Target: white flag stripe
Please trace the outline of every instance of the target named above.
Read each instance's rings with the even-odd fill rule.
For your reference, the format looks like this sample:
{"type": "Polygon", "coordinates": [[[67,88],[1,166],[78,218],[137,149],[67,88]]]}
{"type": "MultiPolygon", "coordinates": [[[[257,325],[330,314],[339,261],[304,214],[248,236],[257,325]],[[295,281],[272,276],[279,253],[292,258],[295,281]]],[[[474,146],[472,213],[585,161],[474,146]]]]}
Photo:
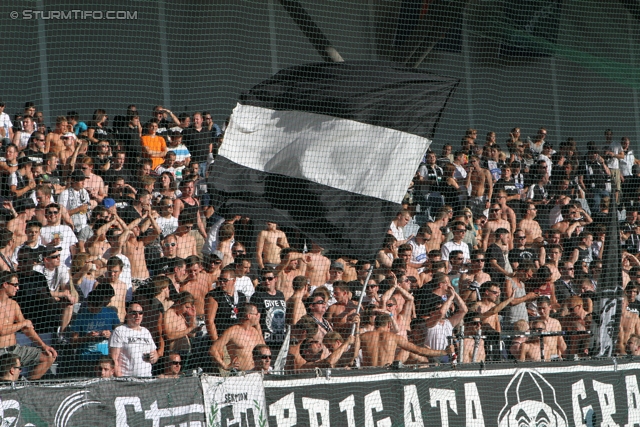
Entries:
{"type": "Polygon", "coordinates": [[[334,117],[298,111],[281,111],[246,105],[238,104],[234,110],[219,154],[238,164],[258,171],[294,177],[346,191],[397,203],[401,202],[422,157],[432,142],[427,138],[391,129],[334,117]]]}

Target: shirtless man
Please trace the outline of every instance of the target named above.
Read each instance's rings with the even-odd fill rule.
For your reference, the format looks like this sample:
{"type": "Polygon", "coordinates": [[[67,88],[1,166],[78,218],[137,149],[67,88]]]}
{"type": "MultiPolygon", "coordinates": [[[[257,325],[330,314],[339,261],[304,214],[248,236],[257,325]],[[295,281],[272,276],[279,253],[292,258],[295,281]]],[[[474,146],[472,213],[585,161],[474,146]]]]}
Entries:
{"type": "Polygon", "coordinates": [[[537,209],[535,204],[531,203],[526,203],[526,209],[525,214],[523,218],[518,225],[518,229],[523,230],[526,236],[526,244],[541,243],[543,240],[542,235],[542,231],[539,224],[535,219],[537,213],[537,209]]]}
{"type": "Polygon", "coordinates": [[[115,256],[109,258],[107,265],[107,270],[104,276],[104,279],[99,279],[99,281],[105,280],[104,282],[111,284],[114,289],[115,293],[114,297],[110,301],[109,306],[114,307],[117,311],[119,319],[124,322],[126,315],[126,301],[131,300],[132,295],[130,290],[125,283],[119,280],[121,274],[124,267],[124,264],[121,259],[115,256]]]}
{"type": "Polygon", "coordinates": [[[475,361],[473,357],[476,339],[474,338],[469,338],[469,336],[477,335],[478,331],[481,331],[482,323],[481,316],[476,313],[470,312],[465,315],[464,324],[465,330],[464,328],[465,338],[463,339],[464,345],[464,350],[461,355],[463,363],[471,363],[482,362],[486,360],[485,343],[483,338],[479,338],[475,361]]]}
{"type": "Polygon", "coordinates": [[[560,231],[563,239],[567,239],[579,233],[584,226],[593,222],[592,218],[581,208],[578,208],[571,203],[563,206],[561,210],[563,218],[563,220],[553,225],[552,229],[560,231]]]}
{"type": "Polygon", "coordinates": [[[307,255],[307,268],[305,272],[306,277],[308,277],[310,281],[310,285],[318,287],[323,285],[328,279],[329,270],[331,262],[329,258],[325,257],[322,253],[324,249],[315,242],[311,242],[311,250],[307,255]]]}
{"type": "Polygon", "coordinates": [[[511,231],[516,229],[516,215],[514,211],[511,207],[507,205],[508,196],[506,190],[498,190],[495,200],[500,206],[501,210],[501,219],[508,221],[511,227],[511,231]]]}
{"type": "MultiPolygon", "coordinates": [[[[398,249],[398,258],[405,260],[406,272],[406,276],[412,276],[419,280],[420,280],[420,274],[417,268],[415,268],[411,262],[413,250],[411,244],[403,244],[398,249]]],[[[343,276],[343,280],[348,282],[346,274],[346,270],[343,276]]]]}
{"type": "Polygon", "coordinates": [[[481,250],[474,250],[471,254],[471,262],[467,273],[462,273],[459,281],[460,291],[460,295],[465,302],[467,303],[478,301],[480,296],[480,286],[486,282],[490,281],[491,277],[488,273],[484,272],[484,268],[486,260],[486,254],[481,250]]]}
{"type": "Polygon", "coordinates": [[[552,274],[552,281],[560,280],[561,274],[559,268],[559,261],[562,257],[562,246],[558,244],[550,244],[546,246],[546,251],[547,259],[545,265],[549,268],[552,274]]]}
{"type": "Polygon", "coordinates": [[[122,248],[122,254],[128,258],[131,264],[131,270],[132,284],[136,289],[149,278],[149,273],[144,252],[144,248],[156,240],[157,237],[161,234],[162,230],[153,218],[153,211],[146,211],[141,218],[138,218],[127,226],[132,232],[128,234],[128,238],[122,248]],[[152,231],[140,239],[140,223],[149,221],[152,226],[152,231]]]}
{"type": "Polygon", "coordinates": [[[617,349],[618,353],[623,355],[626,354],[626,344],[631,335],[640,335],[640,320],[638,314],[627,310],[628,304],[629,304],[628,299],[625,294],[622,303],[618,342],[617,345],[617,349]]]}
{"type": "Polygon", "coordinates": [[[71,170],[70,158],[72,159],[77,148],[79,148],[79,144],[76,148],[76,139],[75,135],[71,132],[65,132],[60,138],[62,144],[62,148],[59,152],[59,158],[61,170],[67,173],[71,170]]]}
{"type": "Polygon", "coordinates": [[[476,306],[477,312],[482,315],[481,317],[484,325],[486,325],[496,332],[501,332],[501,325],[497,314],[503,309],[510,304],[514,297],[512,296],[499,303],[501,291],[500,285],[494,282],[486,282],[481,286],[482,299],[476,306]]]}
{"type": "Polygon", "coordinates": [[[425,243],[425,249],[427,253],[433,250],[441,251],[441,245],[445,242],[445,237],[442,232],[440,228],[446,227],[449,221],[449,216],[447,210],[443,209],[438,214],[436,221],[432,223],[427,224],[432,232],[431,240],[425,243]]]}
{"type": "MultiPolygon", "coordinates": [[[[568,331],[586,331],[590,330],[591,316],[584,310],[584,303],[581,297],[573,295],[564,302],[570,314],[559,318],[563,330],[568,331]]],[[[577,355],[581,357],[587,356],[589,347],[590,336],[587,332],[585,335],[578,335],[568,336],[566,340],[567,344],[567,355],[577,355]]]]}
{"type": "MultiPolygon", "coordinates": [[[[512,343],[509,349],[509,354],[516,359],[520,358],[521,345],[527,341],[527,336],[516,336],[512,339],[512,343]]],[[[529,325],[527,321],[523,320],[519,320],[513,324],[513,328],[515,333],[522,332],[529,332],[529,325]]]]}
{"type": "Polygon", "coordinates": [[[357,271],[356,267],[357,263],[357,259],[352,258],[349,256],[343,255],[336,259],[336,262],[342,263],[344,267],[343,272],[343,277],[342,279],[346,282],[357,280],[357,271]]]}
{"type": "Polygon", "coordinates": [[[470,176],[471,194],[471,204],[474,215],[478,215],[488,208],[493,194],[493,180],[490,171],[481,167],[478,157],[474,155],[470,157],[469,162],[471,166],[469,172],[470,176]]]}
{"type": "Polygon", "coordinates": [[[56,119],[56,125],[54,130],[46,135],[45,144],[45,153],[54,152],[59,158],[59,153],[64,149],[64,143],[60,137],[68,131],[67,118],[64,116],[58,116],[56,119]]]}
{"type": "MultiPolygon", "coordinates": [[[[539,320],[544,323],[544,332],[560,332],[562,329],[560,322],[556,319],[550,317],[551,311],[551,303],[548,297],[543,296],[538,298],[537,303],[538,311],[540,315],[539,320]]],[[[551,336],[547,337],[544,337],[544,355],[546,360],[561,358],[567,348],[566,344],[562,336],[551,336]]]]}
{"type": "Polygon", "coordinates": [[[188,292],[193,295],[195,300],[196,316],[204,316],[205,312],[204,307],[205,296],[211,289],[211,283],[207,282],[206,277],[201,270],[201,262],[198,256],[193,255],[185,258],[187,274],[187,280],[180,285],[180,290],[188,292]]]}
{"type": "Polygon", "coordinates": [[[333,284],[334,295],[336,302],[327,309],[326,315],[326,319],[333,325],[334,331],[346,335],[350,333],[352,323],[349,319],[351,315],[355,313],[357,308],[357,304],[351,300],[351,294],[350,289],[346,282],[340,281],[333,284]]]}
{"type": "MultiPolygon", "coordinates": [[[[305,299],[309,296],[309,292],[310,280],[304,276],[297,276],[292,280],[293,294],[287,301],[286,310],[286,324],[291,325],[295,325],[301,318],[307,314],[304,303],[305,299]]],[[[273,278],[273,273],[270,272],[266,274],[263,273],[263,281],[270,273],[273,278]]]]}
{"type": "Polygon", "coordinates": [[[256,255],[259,269],[263,269],[267,263],[274,267],[281,263],[280,253],[282,249],[290,247],[285,233],[277,229],[277,223],[266,221],[266,228],[258,234],[256,245],[256,255]]]}
{"type": "MultiPolygon", "coordinates": [[[[497,229],[502,228],[506,229],[511,235],[511,227],[510,223],[502,218],[502,209],[498,203],[493,203],[490,208],[489,218],[484,227],[482,233],[483,238],[482,249],[486,251],[488,246],[496,241],[494,233],[497,229]]],[[[512,249],[512,243],[509,239],[509,249],[512,249]]]]}
{"type": "Polygon", "coordinates": [[[186,258],[192,255],[197,255],[196,240],[190,233],[193,223],[189,222],[187,218],[179,218],[179,225],[174,235],[177,241],[177,256],[181,258],[186,258]]]}
{"type": "Polygon", "coordinates": [[[222,267],[223,254],[219,251],[215,251],[210,254],[203,253],[203,261],[202,265],[203,269],[203,273],[206,278],[206,282],[211,284],[217,281],[217,280],[220,275],[222,267]]]}
{"type": "Polygon", "coordinates": [[[35,192],[37,204],[35,212],[35,219],[41,223],[43,227],[48,225],[45,213],[46,206],[52,202],[52,192],[51,188],[47,185],[37,185],[35,192]]]}
{"type": "Polygon", "coordinates": [[[288,300],[293,294],[292,282],[295,277],[301,275],[305,275],[305,272],[308,267],[307,259],[309,259],[309,255],[303,254],[292,248],[285,248],[281,251],[282,261],[276,266],[275,271],[277,278],[276,289],[284,293],[285,300],[288,300]]]}
{"type": "Polygon", "coordinates": [[[23,244],[27,240],[26,229],[26,224],[34,217],[36,205],[30,198],[25,199],[19,199],[14,202],[15,213],[16,213],[15,217],[7,223],[6,228],[13,232],[13,247],[16,248],[23,244]]]}
{"type": "Polygon", "coordinates": [[[427,357],[437,357],[451,354],[455,351],[452,346],[440,351],[431,349],[427,347],[421,347],[411,343],[404,337],[391,332],[391,317],[387,314],[382,314],[375,317],[375,330],[361,335],[362,366],[385,366],[390,364],[395,360],[396,350],[399,348],[407,351],[411,353],[427,357]]]}
{"type": "MultiPolygon", "coordinates": [[[[539,336],[530,337],[520,344],[520,352],[518,358],[519,361],[541,361],[540,338],[539,336]]],[[[541,320],[537,320],[532,323],[532,332],[543,332],[545,327],[545,323],[541,320]]],[[[545,356],[550,353],[546,352],[545,356]]]]}
{"type": "Polygon", "coordinates": [[[350,365],[356,355],[356,351],[350,351],[349,347],[353,346],[350,350],[358,350],[360,346],[359,332],[357,335],[349,335],[348,339],[343,342],[339,341],[340,345],[335,348],[329,356],[322,358],[325,349],[323,342],[314,337],[306,340],[300,345],[300,354],[305,363],[296,369],[296,373],[302,372],[308,370],[318,368],[325,368],[344,367],[350,365]]]}
{"type": "Polygon", "coordinates": [[[235,369],[248,371],[254,368],[252,353],[253,348],[259,344],[265,344],[262,334],[259,330],[260,320],[260,314],[257,307],[253,304],[247,302],[242,313],[242,321],[226,330],[218,340],[213,343],[209,350],[209,354],[222,369],[227,370],[235,369]],[[225,346],[231,359],[230,363],[225,363],[223,359],[223,353],[225,346]]]}
{"type": "Polygon", "coordinates": [[[57,352],[51,347],[45,344],[35,331],[30,320],[25,319],[19,306],[13,299],[19,290],[18,276],[14,273],[3,272],[0,279],[0,354],[12,353],[20,357],[24,366],[37,366],[30,372],[29,380],[33,381],[41,378],[57,358],[57,352]],[[15,333],[20,331],[42,349],[34,347],[25,347],[17,344],[15,333]]]}
{"type": "Polygon", "coordinates": [[[174,298],[174,305],[165,311],[163,322],[163,329],[165,340],[165,352],[175,351],[180,352],[187,349],[189,340],[197,326],[196,315],[193,296],[188,292],[180,292],[174,298]]]}

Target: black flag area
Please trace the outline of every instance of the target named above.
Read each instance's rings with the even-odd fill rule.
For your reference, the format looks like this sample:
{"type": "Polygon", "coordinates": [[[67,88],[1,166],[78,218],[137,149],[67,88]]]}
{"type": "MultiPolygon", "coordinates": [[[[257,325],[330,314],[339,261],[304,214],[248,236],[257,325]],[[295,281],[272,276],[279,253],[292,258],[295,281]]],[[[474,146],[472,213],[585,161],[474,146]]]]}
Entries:
{"type": "Polygon", "coordinates": [[[223,216],[246,215],[257,221],[271,221],[298,231],[327,250],[361,259],[372,257],[381,246],[385,233],[396,213],[422,157],[429,146],[437,124],[458,80],[400,68],[381,62],[354,62],[350,63],[322,63],[299,66],[283,70],[242,95],[233,113],[209,181],[214,203],[223,216]]]}
{"type": "Polygon", "coordinates": [[[617,353],[620,319],[622,312],[621,300],[623,291],[622,262],[620,248],[620,235],[617,215],[618,211],[614,196],[612,198],[603,253],[602,262],[604,267],[598,282],[597,296],[593,310],[597,315],[592,325],[595,340],[594,355],[602,357],[609,357],[617,353]]]}

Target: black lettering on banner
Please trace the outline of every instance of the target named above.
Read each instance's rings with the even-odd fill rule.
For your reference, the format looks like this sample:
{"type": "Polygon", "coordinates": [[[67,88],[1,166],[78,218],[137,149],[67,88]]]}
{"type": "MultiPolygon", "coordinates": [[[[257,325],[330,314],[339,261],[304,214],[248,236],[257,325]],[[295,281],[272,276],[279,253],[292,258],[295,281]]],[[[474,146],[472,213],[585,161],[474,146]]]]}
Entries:
{"type": "Polygon", "coordinates": [[[229,405],[221,408],[221,427],[256,427],[253,409],[248,408],[246,412],[240,412],[240,423],[236,422],[229,424],[229,420],[236,420],[233,411],[233,405],[229,405]]]}

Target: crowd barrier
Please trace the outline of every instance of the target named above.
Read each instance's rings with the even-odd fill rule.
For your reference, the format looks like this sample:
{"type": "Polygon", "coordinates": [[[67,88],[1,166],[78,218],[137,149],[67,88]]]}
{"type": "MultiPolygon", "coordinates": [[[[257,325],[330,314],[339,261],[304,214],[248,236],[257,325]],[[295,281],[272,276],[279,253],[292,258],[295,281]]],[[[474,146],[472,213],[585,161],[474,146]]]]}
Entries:
{"type": "Polygon", "coordinates": [[[607,359],[596,361],[472,365],[423,369],[379,369],[352,371],[318,370],[305,375],[281,376],[252,373],[233,376],[186,376],[176,379],[130,379],[78,381],[54,384],[18,383],[0,388],[0,417],[2,426],[44,426],[67,427],[75,426],[160,427],[245,427],[342,426],[389,427],[394,426],[417,427],[426,426],[459,427],[543,425],[562,427],[634,427],[640,425],[640,393],[637,376],[640,371],[638,360],[607,359]]]}

